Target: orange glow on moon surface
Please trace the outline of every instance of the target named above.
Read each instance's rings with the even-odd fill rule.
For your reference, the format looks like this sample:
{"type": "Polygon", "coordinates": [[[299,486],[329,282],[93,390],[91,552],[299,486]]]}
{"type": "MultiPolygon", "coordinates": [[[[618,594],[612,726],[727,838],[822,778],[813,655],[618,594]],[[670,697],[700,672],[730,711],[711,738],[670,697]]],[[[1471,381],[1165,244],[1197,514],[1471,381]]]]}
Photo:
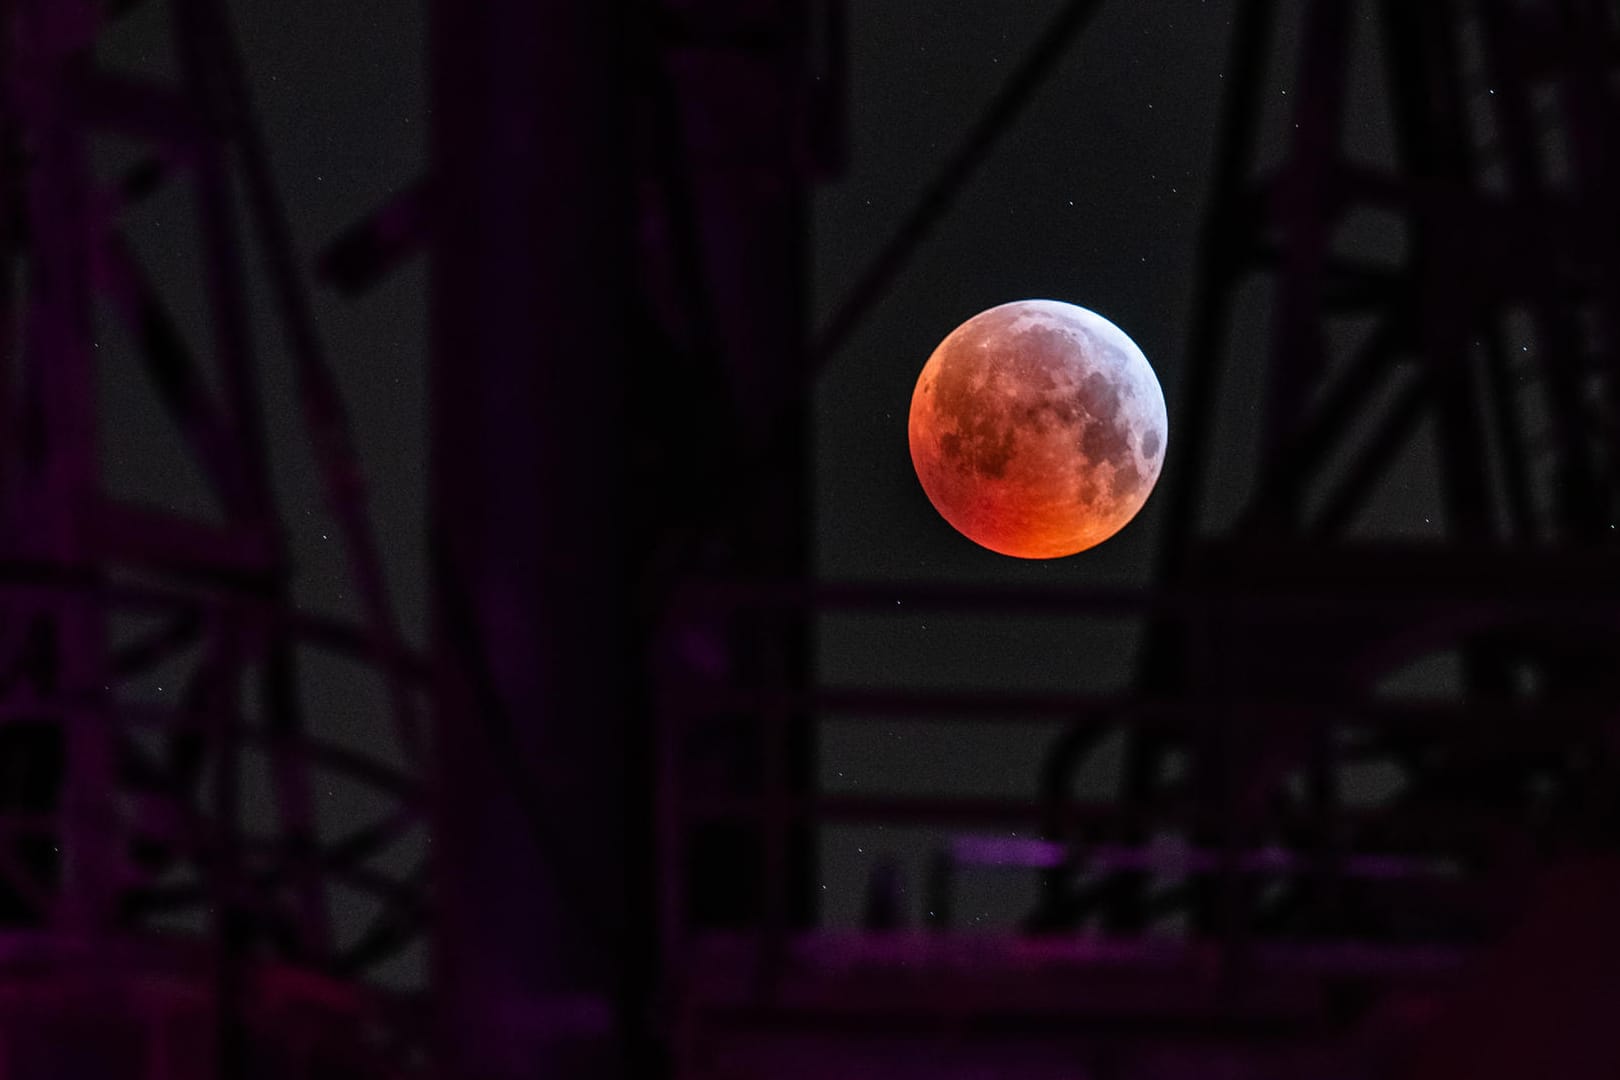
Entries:
{"type": "Polygon", "coordinates": [[[1030,559],[1059,558],[1087,550],[1114,535],[1138,513],[1154,487],[1163,464],[1168,426],[1163,394],[1150,364],[1135,343],[1112,322],[1082,307],[1050,300],[1027,300],[1000,305],[969,319],[944,339],[925,364],[913,393],[908,426],[911,456],[922,487],[937,511],[961,534],[996,553],[1030,559]]]}

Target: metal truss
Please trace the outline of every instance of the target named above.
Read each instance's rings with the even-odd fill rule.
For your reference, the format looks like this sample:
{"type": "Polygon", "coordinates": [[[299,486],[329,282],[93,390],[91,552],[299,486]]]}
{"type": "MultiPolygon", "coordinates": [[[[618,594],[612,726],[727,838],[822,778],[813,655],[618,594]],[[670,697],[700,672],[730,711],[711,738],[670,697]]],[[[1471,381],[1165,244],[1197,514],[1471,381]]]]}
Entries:
{"type": "MultiPolygon", "coordinates": [[[[1410,6],[1323,0],[1306,8],[1280,165],[1262,169],[1262,96],[1275,93],[1264,64],[1277,13],[1264,1],[1243,7],[1208,229],[1183,410],[1180,482],[1172,487],[1164,580],[1216,598],[1207,620],[1156,625],[1146,655],[1144,693],[1207,703],[1215,722],[1193,741],[1133,733],[1115,842],[1143,843],[1166,806],[1189,798],[1199,811],[1191,838],[1228,852],[1277,841],[1313,860],[1311,874],[1194,876],[1183,898],[1198,933],[1385,939],[1491,936],[1488,900],[1522,875],[1528,851],[1601,843],[1616,829],[1609,717],[1617,634],[1595,609],[1614,586],[1606,568],[1615,540],[1616,255],[1584,231],[1615,220],[1605,201],[1617,147],[1613,13],[1491,3],[1410,6]],[[1211,539],[1202,492],[1234,481],[1199,463],[1214,443],[1219,383],[1249,328],[1233,318],[1237,292],[1257,274],[1273,286],[1255,474],[1241,511],[1211,539]],[[1429,688],[1469,716],[1530,707],[1550,721],[1526,730],[1447,732],[1349,722],[1310,708],[1277,725],[1236,719],[1248,705],[1322,700],[1377,708],[1393,673],[1435,656],[1456,663],[1457,680],[1429,688]],[[1381,536],[1373,499],[1412,448],[1433,453],[1435,528],[1419,540],[1381,536]],[[1422,853],[1451,878],[1442,889],[1350,883],[1337,869],[1345,858],[1397,850],[1422,853]],[[1343,132],[1348,111],[1388,109],[1395,158],[1372,162],[1350,156],[1343,132]],[[1373,824],[1358,824],[1346,804],[1347,768],[1371,764],[1400,777],[1373,824]],[[1374,33],[1387,87],[1382,100],[1352,100],[1350,42],[1374,33]],[[1350,227],[1370,216],[1391,235],[1369,252],[1350,227]],[[1165,764],[1178,749],[1199,763],[1181,781],[1169,782],[1165,764]],[[1321,597],[1311,610],[1267,611],[1284,597],[1321,597]],[[1576,148],[1567,163],[1547,158],[1552,138],[1576,148]],[[1398,602],[1375,614],[1364,599],[1383,592],[1398,602]],[[1457,823],[1436,835],[1422,825],[1437,814],[1457,823]],[[1536,100],[1551,106],[1532,123],[1536,100]]],[[[1047,918],[1135,929],[1151,918],[1142,874],[1105,874],[1082,892],[1054,885],[1047,918]]],[[[1056,799],[1090,742],[1077,731],[1051,768],[1048,792],[1056,799]]]]}
{"type": "Polygon", "coordinates": [[[422,1027],[409,1002],[366,987],[364,981],[422,936],[428,917],[419,718],[423,671],[397,629],[366,509],[364,484],[331,368],[319,342],[222,5],[210,0],[173,0],[165,5],[180,77],[175,83],[100,66],[93,55],[98,34],[134,4],[9,0],[0,7],[0,253],[0,714],[0,921],[4,921],[3,1060],[30,1075],[62,1075],[70,1058],[129,1075],[244,1075],[250,1057],[297,1076],[341,1062],[361,1075],[393,1074],[420,1056],[422,1027]],[[292,600],[293,556],[272,480],[249,283],[263,283],[271,321],[281,328],[298,400],[279,412],[303,423],[324,500],[361,613],[354,621],[299,610],[292,600]],[[142,372],[203,482],[211,516],[185,515],[108,488],[102,438],[125,418],[98,410],[98,385],[112,364],[142,372]],[[211,338],[190,340],[123,224],[148,198],[172,185],[186,189],[204,282],[211,338]],[[347,670],[346,680],[373,680],[392,722],[384,743],[358,747],[310,695],[312,665],[347,670]],[[321,804],[350,791],[385,809],[375,820],[337,821],[321,804]],[[107,146],[136,150],[134,167],[109,178],[95,167],[107,146]],[[123,1012],[117,1039],[102,1030],[123,1012]],[[109,987],[126,1003],[107,1011],[109,987]],[[359,904],[360,922],[335,910],[359,904]]]}
{"type": "MultiPolygon", "coordinates": [[[[952,1032],[952,1056],[929,1065],[934,1075],[970,1074],[974,1046],[1030,1056],[1027,1076],[1182,1076],[1228,1060],[1239,1075],[1386,1075],[1401,1038],[1400,1009],[1442,988],[1475,949],[1498,938],[1539,868],[1561,853],[1611,846],[1620,830],[1613,703],[1620,638],[1615,551],[1620,274],[1612,193],[1620,176],[1620,32],[1612,5],[1316,0],[1303,5],[1294,70],[1275,75],[1276,0],[1243,0],[1238,8],[1189,348],[1165,485],[1168,525],[1158,579],[1150,589],[1070,592],[709,582],[679,593],[660,670],[665,888],[680,897],[684,874],[706,872],[762,895],[793,888],[765,866],[691,867],[677,856],[699,822],[758,830],[781,851],[804,823],[938,824],[1027,828],[1043,840],[961,837],[940,851],[929,884],[929,932],[832,934],[742,914],[724,934],[665,913],[687,971],[688,1076],[821,1075],[871,1066],[884,1042],[952,1032]],[[727,626],[764,641],[805,613],[896,611],[1066,614],[1148,629],[1136,686],[1110,697],[827,691],[744,677],[696,626],[727,626]],[[1034,801],[852,796],[782,783],[794,755],[784,731],[831,717],[1070,719],[1034,801]],[[953,932],[952,893],[963,876],[1009,865],[1043,875],[1043,900],[1018,937],[953,932]],[[1215,474],[1222,383],[1243,366],[1258,371],[1258,442],[1242,473],[1215,474]],[[1419,538],[1390,531],[1376,499],[1422,453],[1433,454],[1433,527],[1419,538]],[[1351,156],[1345,137],[1348,112],[1386,109],[1395,148],[1386,161],[1351,156]],[[1112,740],[1124,739],[1126,768],[1112,797],[1077,798],[1076,775],[1112,740]],[[1353,39],[1371,33],[1383,71],[1381,95],[1355,97],[1353,39]],[[1269,296],[1266,323],[1244,322],[1241,292],[1258,282],[1269,296]],[[1415,697],[1395,677],[1428,663],[1443,670],[1415,697]],[[1208,494],[1236,491],[1237,512],[1215,516],[1208,494]],[[704,732],[766,731],[762,746],[704,732]],[[1386,777],[1383,792],[1356,789],[1368,769],[1386,777]]],[[[1090,11],[1068,5],[811,351],[826,356],[875,302],[1090,11]]]]}

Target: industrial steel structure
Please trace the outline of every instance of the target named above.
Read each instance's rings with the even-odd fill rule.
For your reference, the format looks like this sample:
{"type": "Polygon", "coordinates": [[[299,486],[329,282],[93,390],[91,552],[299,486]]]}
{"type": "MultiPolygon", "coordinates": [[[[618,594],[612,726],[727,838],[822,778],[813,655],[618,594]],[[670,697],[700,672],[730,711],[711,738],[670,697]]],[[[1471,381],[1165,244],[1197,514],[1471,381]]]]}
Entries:
{"type": "Polygon", "coordinates": [[[0,0],[0,1038],[0,1075],[600,1077],[742,1080],[919,1073],[948,1077],[1394,1076],[1467,964],[1503,937],[1546,865],[1620,840],[1616,731],[1620,379],[1620,14],[1606,1],[1239,0],[1186,369],[1174,401],[1162,566],[1148,586],[1078,592],[847,585],[811,580],[807,464],[809,387],[1101,5],[1069,0],[819,336],[807,325],[807,195],[843,164],[845,11],[839,0],[431,3],[432,169],[315,262],[326,283],[352,293],[424,249],[432,266],[431,660],[410,654],[390,609],[357,465],[220,0],[164,0],[181,78],[171,85],[98,65],[96,35],[135,3],[0,0]],[[1103,696],[831,690],[814,685],[808,660],[818,616],[890,610],[898,596],[908,612],[1063,613],[1145,631],[1139,674],[1128,692],[1103,696]],[[831,717],[1058,718],[1068,727],[1029,801],[850,795],[817,790],[816,729],[831,717]],[[263,291],[283,332],[301,419],[362,611],[352,622],[300,611],[268,454],[250,296],[263,291]],[[1019,828],[1025,839],[963,831],[933,859],[927,926],[903,928],[877,880],[868,930],[816,926],[816,830],[843,820],[1019,828]],[[153,506],[108,487],[97,387],[111,363],[139,367],[206,485],[195,514],[153,506]],[[212,336],[191,340],[123,225],[147,198],[177,185],[190,193],[212,336]],[[966,876],[1008,866],[1041,875],[1040,900],[1016,933],[966,933],[951,924],[952,892],[966,876]],[[305,709],[312,669],[338,658],[368,679],[387,737],[305,709]],[[1429,453],[1438,501],[1422,534],[1380,534],[1380,485],[1429,453]],[[1221,474],[1223,379],[1261,402],[1250,460],[1221,474]],[[1347,110],[1386,110],[1395,145],[1385,158],[1346,146],[1347,110]],[[1076,796],[1076,775],[1108,744],[1125,746],[1123,775],[1109,797],[1076,796]],[[434,987],[382,990],[384,966],[431,940],[434,987]],[[337,786],[365,788],[382,815],[359,822],[320,806],[337,786]]]}
{"type": "MultiPolygon", "coordinates": [[[[1175,401],[1162,568],[1150,588],[1062,594],[986,589],[722,585],[690,593],[697,610],[730,610],[742,624],[796,610],[890,612],[1063,613],[1147,628],[1139,677],[1130,693],[1083,699],[1054,695],[814,691],[690,676],[671,694],[673,727],[740,713],[770,732],[795,718],[1070,719],[1034,802],[719,789],[705,773],[673,803],[681,820],[750,819],[781,838],[796,820],[1042,829],[1043,842],[964,833],[937,854],[925,930],[846,933],[762,923],[690,935],[680,979],[690,1025],[681,1076],[859,1076],[919,1069],[935,1076],[1387,1076],[1397,1071],[1463,971],[1522,914],[1541,868],[1561,858],[1611,850],[1620,824],[1613,719],[1617,646],[1614,514],[1620,261],[1613,198],[1620,159],[1620,30],[1612,4],[1240,2],[1187,360],[1175,401]],[[1042,899],[1022,935],[995,937],[950,926],[951,889],[965,875],[1011,866],[1041,873],[1042,899]],[[1427,528],[1391,531],[1377,501],[1396,467],[1436,480],[1427,528]],[[1234,470],[1221,419],[1252,414],[1221,394],[1224,379],[1259,406],[1251,457],[1234,470]],[[1123,775],[1107,798],[1077,796],[1075,781],[1095,755],[1124,740],[1123,775]],[[1382,110],[1395,139],[1389,154],[1348,145],[1346,114],[1382,110]]],[[[873,305],[1097,5],[1066,6],[830,324],[821,344],[834,349],[873,305]]],[[[879,895],[867,909],[880,924],[894,917],[879,895]]]]}
{"type": "Polygon", "coordinates": [[[166,6],[179,80],[168,82],[99,65],[94,46],[107,23],[134,5],[10,0],[0,8],[0,362],[3,489],[0,493],[3,808],[0,1071],[9,1076],[388,1076],[425,1056],[416,1001],[378,993],[359,982],[424,933],[422,670],[404,647],[391,612],[343,410],[305,300],[305,275],[292,251],[222,7],[213,0],[177,0],[166,6]],[[344,544],[359,620],[333,619],[294,606],[286,514],[274,498],[257,355],[284,355],[299,395],[282,413],[303,423],[333,530],[344,544]],[[109,482],[106,450],[130,415],[99,412],[109,384],[129,383],[132,371],[152,389],[203,487],[164,506],[109,482]],[[153,279],[125,221],[173,187],[189,196],[195,255],[205,274],[209,336],[197,340],[173,314],[173,283],[153,279]],[[367,687],[391,725],[376,733],[307,712],[312,666],[367,687]],[[248,281],[263,283],[282,342],[257,340],[248,281]],[[339,820],[331,807],[353,789],[384,811],[373,820],[339,820]],[[366,915],[336,917],[356,903],[366,915]]]}

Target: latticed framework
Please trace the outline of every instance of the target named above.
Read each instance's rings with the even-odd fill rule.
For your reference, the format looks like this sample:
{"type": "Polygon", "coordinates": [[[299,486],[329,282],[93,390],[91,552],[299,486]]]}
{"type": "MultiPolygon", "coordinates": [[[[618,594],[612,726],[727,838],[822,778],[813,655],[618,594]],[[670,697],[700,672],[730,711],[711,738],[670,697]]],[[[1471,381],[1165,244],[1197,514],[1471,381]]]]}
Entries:
{"type": "Polygon", "coordinates": [[[397,629],[365,507],[363,483],[335,383],[315,331],[222,5],[212,0],[173,0],[165,6],[179,79],[171,82],[101,66],[94,55],[98,34],[135,4],[10,0],[0,6],[0,251],[0,699],[0,915],[6,944],[0,947],[0,1062],[53,1075],[65,1053],[144,1063],[149,1075],[241,1069],[245,1053],[288,1074],[340,1062],[366,1076],[410,1058],[422,1029],[361,985],[418,942],[425,914],[418,722],[421,673],[397,629]],[[324,497],[333,542],[341,542],[358,618],[333,618],[294,606],[293,556],[268,457],[266,417],[301,423],[324,497]],[[133,372],[151,388],[202,487],[181,511],[112,487],[105,452],[130,416],[100,409],[107,385],[133,372]],[[124,223],[178,188],[204,284],[201,297],[175,297],[149,271],[124,223]],[[278,409],[260,400],[262,326],[278,324],[297,399],[278,409]],[[383,702],[383,721],[322,712],[337,686],[383,702]],[[187,334],[173,304],[204,301],[206,334],[187,334]],[[255,291],[267,298],[264,316],[249,305],[255,291]]]}
{"type": "MultiPolygon", "coordinates": [[[[1615,839],[1615,761],[1608,731],[1618,627],[1612,609],[1620,311],[1611,191],[1620,163],[1615,74],[1620,68],[1620,29],[1612,5],[1317,3],[1299,12],[1297,76],[1278,83],[1266,68],[1279,10],[1264,1],[1242,6],[1184,397],[1180,481],[1171,491],[1167,585],[1197,600],[1150,635],[1143,688],[1147,700],[1204,704],[1190,729],[1130,733],[1115,841],[1135,846],[1167,826],[1224,868],[1148,898],[1141,873],[1101,873],[1081,889],[1053,888],[1050,918],[1137,929],[1165,908],[1185,910],[1196,933],[1399,941],[1474,940],[1493,929],[1489,897],[1509,897],[1530,862],[1553,846],[1599,846],[1615,839]],[[1221,469],[1221,406],[1254,428],[1252,470],[1221,469]],[[1375,109],[1386,117],[1392,148],[1349,137],[1375,109]],[[1239,295],[1257,276],[1271,294],[1259,326],[1239,295]],[[1272,870],[1232,868],[1260,848],[1292,853],[1272,870]],[[1282,138],[1262,128],[1273,98],[1282,138]],[[1266,342],[1249,375],[1246,341],[1266,342]]],[[[1078,732],[1053,764],[1053,796],[1090,742],[1078,732]]]]}
{"type": "MultiPolygon", "coordinates": [[[[930,1069],[971,1073],[977,1046],[1019,1044],[1031,1076],[1317,1075],[1383,1075],[1403,1014],[1377,1005],[1429,995],[1505,925],[1545,859],[1613,845],[1620,831],[1613,722],[1620,582],[1614,567],[1620,291],[1615,190],[1620,189],[1620,13],[1608,2],[1245,0],[1238,4],[1187,362],[1175,395],[1160,578],[1150,589],[1035,590],[755,585],[694,590],[695,611],[726,611],[766,639],[776,616],[797,611],[1065,615],[1146,629],[1139,676],[1128,692],[1102,695],[805,691],[784,682],[739,688],[735,672],[672,663],[666,699],[676,736],[727,717],[767,732],[762,761],[733,773],[699,772],[676,753],[667,818],[748,822],[783,859],[798,821],[1041,829],[1042,841],[962,837],[939,852],[926,906],[936,934],[820,933],[784,920],[740,920],[744,935],[693,935],[691,1076],[809,1076],[871,1064],[908,1038],[948,1029],[958,1041],[930,1069]],[[1067,719],[1034,801],[811,793],[784,783],[794,717],[1067,719]],[[1040,872],[1044,885],[1025,937],[951,935],[951,894],[964,877],[1001,867],[1040,872]],[[1123,745],[1117,788],[1099,795],[1094,774],[1123,745]],[[1298,43],[1278,66],[1279,39],[1298,43]]],[[[1098,5],[1067,3],[831,323],[822,354],[847,339],[1098,5]]],[[[893,924],[881,879],[873,879],[872,931],[893,924]]],[[[788,887],[758,875],[762,896],[788,887]]]]}

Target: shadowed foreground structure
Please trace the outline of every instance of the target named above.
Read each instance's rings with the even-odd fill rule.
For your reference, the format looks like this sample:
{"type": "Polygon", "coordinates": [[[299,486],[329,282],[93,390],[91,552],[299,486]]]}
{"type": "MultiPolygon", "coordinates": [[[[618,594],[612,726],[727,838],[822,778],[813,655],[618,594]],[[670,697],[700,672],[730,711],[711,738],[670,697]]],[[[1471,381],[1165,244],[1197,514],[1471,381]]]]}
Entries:
{"type": "Polygon", "coordinates": [[[1278,48],[1276,0],[1240,2],[1187,367],[1174,391],[1162,567],[1152,587],[1071,591],[810,581],[805,407],[815,370],[873,306],[1098,5],[1067,2],[814,345],[805,316],[807,193],[842,163],[843,17],[837,1],[433,4],[434,172],[336,242],[318,264],[329,284],[357,293],[423,249],[433,262],[433,658],[411,656],[393,623],[344,422],[219,0],[164,0],[181,75],[175,86],[102,69],[89,46],[131,4],[0,0],[0,797],[0,1074],[21,1077],[678,1077],[699,1080],[906,1076],[1087,1080],[1351,1078],[1613,1074],[1601,1042],[1613,984],[1617,764],[1620,226],[1619,22],[1612,4],[1309,0],[1295,49],[1278,48]],[[891,613],[1065,614],[1144,631],[1140,671],[1129,691],[1103,696],[829,689],[809,679],[810,626],[827,612],[891,613]],[[1035,801],[834,793],[813,783],[817,727],[835,718],[1034,718],[1065,722],[1035,801]],[[362,615],[346,622],[299,611],[268,456],[251,297],[263,294],[285,339],[297,404],[362,615]],[[924,926],[904,927],[895,874],[875,875],[865,930],[816,925],[815,833],[854,820],[959,828],[932,860],[924,926]],[[123,498],[102,477],[97,382],[132,364],[154,390],[203,486],[194,514],[123,498]],[[188,341],[120,223],[169,184],[189,191],[212,336],[188,341]],[[1038,873],[1041,901],[1015,933],[955,926],[952,902],[971,874],[1038,873]],[[1422,536],[1387,534],[1371,510],[1391,475],[1432,454],[1440,524],[1422,536]],[[302,705],[315,663],[338,662],[390,723],[363,735],[302,705]],[[1259,405],[1242,471],[1218,473],[1223,384],[1259,405]],[[1347,112],[1384,109],[1396,139],[1387,160],[1345,151],[1347,112]],[[434,986],[380,989],[390,963],[432,940],[434,986]],[[1125,749],[1110,797],[1077,797],[1077,776],[1111,743],[1125,749]],[[380,817],[322,816],[315,792],[363,787],[380,817]],[[1372,798],[1350,780],[1371,766],[1391,780],[1372,798]],[[1263,129],[1272,98],[1289,102],[1280,136],[1263,129]],[[101,142],[123,146],[128,167],[102,168],[101,142]],[[417,731],[430,692],[435,736],[417,731]]]}
{"type": "MultiPolygon", "coordinates": [[[[808,800],[768,788],[741,799],[697,783],[683,791],[685,817],[1042,830],[1041,842],[965,834],[940,848],[928,883],[926,927],[894,931],[893,876],[875,875],[866,933],[746,927],[691,936],[696,963],[676,973],[693,1017],[687,1077],[880,1076],[916,1070],[937,1077],[1337,1077],[1474,1075],[1457,1062],[1512,1061],[1517,1048],[1555,1039],[1572,1075],[1604,1075],[1598,1036],[1555,1005],[1518,1009],[1523,981],[1556,984],[1607,931],[1587,918],[1543,921],[1545,938],[1488,960],[1530,906],[1556,911],[1582,876],[1541,871],[1617,841],[1615,512],[1620,301],[1613,190],[1620,161],[1615,84],[1620,30],[1612,5],[1315,1],[1298,8],[1298,41],[1278,36],[1279,4],[1239,3],[1188,358],[1175,399],[1159,582],[1151,589],[1014,592],[954,587],[720,586],[695,594],[745,621],[763,612],[1064,615],[1148,631],[1135,688],[1106,697],[841,690],[800,695],[697,678],[675,700],[682,711],[865,720],[1070,718],[1048,764],[1040,802],[826,793],[808,800]],[[970,876],[1013,869],[1042,875],[1043,899],[1018,938],[952,927],[953,892],[970,876]],[[1437,482],[1432,528],[1416,536],[1388,532],[1379,501],[1413,469],[1437,482]],[[1386,115],[1394,146],[1382,158],[1346,147],[1347,114],[1386,115]],[[1124,763],[1111,797],[1078,799],[1079,775],[1120,744],[1124,763]],[[1235,472],[1220,425],[1242,416],[1250,455],[1235,472]]],[[[833,342],[874,304],[995,136],[978,127],[834,323],[833,342]]],[[[985,123],[1004,126],[1091,6],[1068,4],[995,102],[985,123]]]]}
{"type": "Polygon", "coordinates": [[[0,6],[0,186],[0,384],[0,710],[0,807],[0,1074],[19,1077],[384,1076],[425,1057],[417,1001],[367,988],[363,982],[424,936],[426,805],[420,786],[422,664],[404,649],[386,596],[340,401],[312,322],[222,6],[208,0],[165,4],[179,80],[171,84],[97,65],[92,46],[117,12],[86,2],[18,0],[0,6]],[[257,353],[277,347],[253,337],[257,325],[279,326],[299,398],[296,409],[361,613],[357,622],[324,617],[293,606],[287,532],[270,473],[257,353]],[[119,490],[107,480],[105,448],[127,416],[97,414],[105,386],[147,385],[201,486],[177,510],[119,490]],[[149,197],[181,187],[194,216],[185,232],[205,271],[211,338],[189,339],[124,226],[149,197]],[[358,751],[330,717],[305,715],[305,684],[312,665],[367,687],[384,722],[358,751]],[[383,809],[376,818],[335,821],[318,806],[339,793],[383,809]],[[267,297],[265,313],[249,307],[249,281],[267,297]]]}

